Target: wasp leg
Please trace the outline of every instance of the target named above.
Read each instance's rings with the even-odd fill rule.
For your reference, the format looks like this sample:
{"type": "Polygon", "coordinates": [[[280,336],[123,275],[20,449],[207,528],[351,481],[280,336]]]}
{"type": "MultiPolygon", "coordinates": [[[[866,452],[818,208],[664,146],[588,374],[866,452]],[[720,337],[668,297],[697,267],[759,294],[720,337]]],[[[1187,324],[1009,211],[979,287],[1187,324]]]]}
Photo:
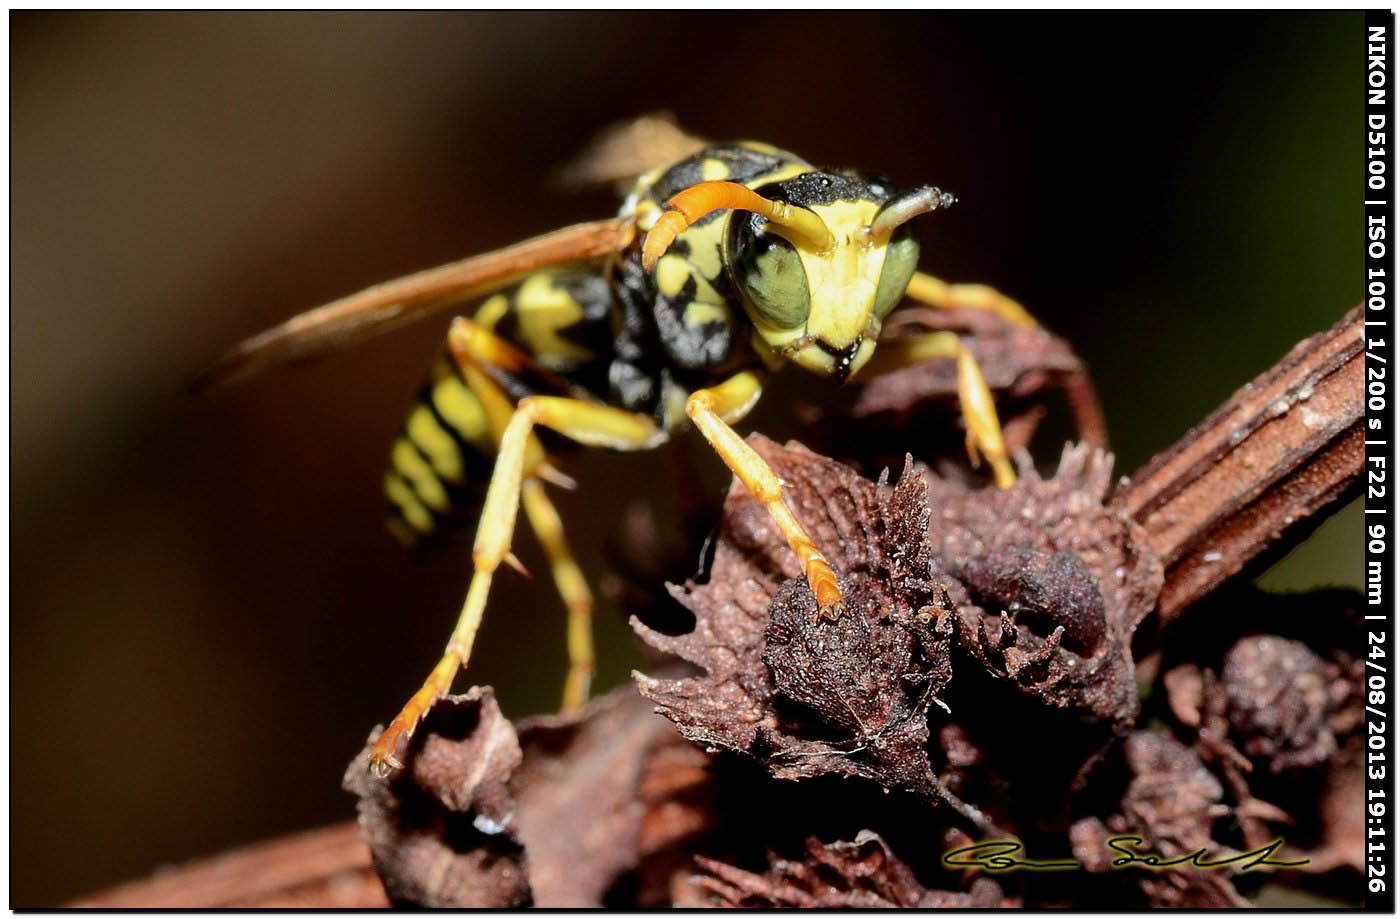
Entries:
{"type": "Polygon", "coordinates": [[[985,457],[992,468],[997,485],[1001,488],[1011,487],[1015,480],[1015,473],[1007,457],[1000,424],[992,396],[976,360],[953,331],[930,332],[911,339],[881,344],[862,373],[873,376],[932,359],[951,359],[956,361],[959,400],[967,429],[966,446],[970,460],[975,467],[979,462],[978,453],[985,457]]]}
{"type": "MultiPolygon", "coordinates": [[[[568,383],[537,364],[531,356],[477,322],[459,317],[454,320],[449,330],[448,341],[449,348],[471,391],[481,402],[498,451],[507,426],[515,411],[515,405],[491,373],[502,370],[528,377],[531,382],[564,393],[569,391],[568,383]]],[[[567,488],[575,487],[573,481],[550,464],[538,439],[531,435],[528,439],[524,464],[525,475],[533,475],[567,488]]]]}
{"type": "Polygon", "coordinates": [[[834,570],[796,519],[782,496],[782,482],[771,467],[730,427],[729,423],[743,417],[761,395],[762,381],[756,373],[747,371],[735,375],[717,386],[696,391],[689,396],[686,403],[687,415],[736,476],[765,507],[799,560],[818,604],[820,616],[837,617],[842,611],[842,598],[834,570]]]}
{"type": "Polygon", "coordinates": [[[560,708],[565,711],[577,708],[587,700],[595,663],[592,629],[593,598],[586,581],[568,546],[559,514],[545,492],[542,481],[527,477],[522,484],[521,499],[528,519],[548,558],[557,589],[567,609],[567,647],[569,663],[560,708]]]}
{"type": "MultiPolygon", "coordinates": [[[[563,710],[575,708],[587,700],[595,661],[591,631],[593,599],[586,581],[566,542],[560,517],[545,493],[541,479],[562,483],[561,475],[550,466],[536,437],[530,436],[523,467],[527,473],[522,485],[522,499],[528,519],[547,556],[557,588],[567,610],[567,643],[569,662],[561,706],[563,710]]],[[[530,356],[474,321],[462,319],[454,323],[450,338],[453,354],[474,392],[483,404],[498,447],[515,408],[506,394],[488,377],[482,367],[497,367],[519,372],[548,373],[535,365],[530,356]]]]}
{"type": "MultiPolygon", "coordinates": [[[[623,449],[646,449],[665,436],[648,417],[573,398],[549,396],[531,396],[518,403],[504,430],[477,531],[473,552],[474,573],[457,623],[442,658],[425,683],[378,738],[369,754],[372,768],[381,775],[401,766],[396,754],[435,700],[447,692],[458,669],[467,664],[483,614],[492,576],[502,561],[509,561],[511,540],[527,470],[526,464],[535,425],[542,425],[581,443],[623,449]]],[[[456,323],[454,333],[465,323],[456,323]]]]}
{"type": "Polygon", "coordinates": [[[950,309],[964,308],[988,310],[1016,326],[1031,329],[1039,328],[1039,324],[1022,305],[989,286],[978,284],[950,284],[924,272],[915,272],[906,289],[906,296],[923,304],[937,308],[950,309]]]}

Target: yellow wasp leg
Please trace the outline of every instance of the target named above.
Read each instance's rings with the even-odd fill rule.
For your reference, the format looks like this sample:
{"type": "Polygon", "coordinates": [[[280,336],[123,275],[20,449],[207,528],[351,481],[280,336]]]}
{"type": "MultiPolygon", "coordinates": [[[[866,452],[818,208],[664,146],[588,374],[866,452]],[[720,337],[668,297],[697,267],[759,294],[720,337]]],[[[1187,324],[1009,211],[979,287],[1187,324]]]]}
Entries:
{"type": "Polygon", "coordinates": [[[1002,488],[1010,487],[1015,481],[1015,474],[1006,454],[1001,427],[990,391],[975,359],[952,331],[938,331],[905,340],[882,343],[861,373],[866,378],[932,359],[952,359],[956,361],[959,399],[967,430],[966,445],[969,457],[974,466],[978,465],[978,450],[991,465],[997,485],[1002,488]]]}
{"type": "Polygon", "coordinates": [[[954,309],[959,308],[984,309],[992,312],[1016,326],[1031,329],[1038,328],[1039,324],[1020,304],[990,286],[978,284],[950,284],[924,272],[915,272],[906,289],[906,296],[921,303],[938,308],[954,309]]]}
{"type": "MultiPolygon", "coordinates": [[[[488,373],[487,367],[517,372],[528,371],[543,381],[567,390],[568,384],[537,365],[529,355],[476,322],[458,316],[449,328],[448,341],[449,348],[465,379],[469,388],[481,403],[498,448],[515,408],[508,395],[488,373]]],[[[527,475],[534,475],[567,488],[573,488],[576,483],[549,463],[537,438],[532,435],[529,439],[524,466],[527,475]]]]}
{"type": "Polygon", "coordinates": [[[507,560],[526,472],[525,464],[534,426],[542,425],[581,443],[623,449],[643,449],[654,445],[663,435],[648,417],[573,398],[533,395],[519,402],[505,429],[483,507],[473,551],[474,573],[457,623],[442,658],[425,683],[378,738],[370,752],[371,765],[380,775],[401,765],[396,754],[435,700],[446,694],[458,669],[467,664],[483,614],[492,576],[502,560],[507,560]]]}
{"type": "Polygon", "coordinates": [[[557,589],[566,606],[567,614],[567,648],[569,664],[560,709],[566,711],[579,707],[587,700],[595,663],[592,629],[593,598],[586,581],[567,544],[560,516],[545,492],[543,483],[535,478],[526,478],[522,484],[521,499],[528,519],[548,558],[557,589]]]}
{"type": "Polygon", "coordinates": [[[687,398],[686,414],[742,483],[765,507],[799,560],[818,603],[820,616],[838,616],[842,610],[842,599],[835,572],[797,520],[782,496],[782,482],[771,467],[730,427],[728,422],[742,418],[757,400],[761,392],[762,381],[756,373],[748,371],[737,374],[717,386],[696,391],[687,398]]]}
{"type": "MultiPolygon", "coordinates": [[[[593,598],[586,581],[567,544],[559,515],[544,490],[541,478],[559,482],[562,475],[549,466],[537,438],[529,436],[523,467],[526,471],[522,487],[522,501],[532,527],[548,558],[556,586],[568,612],[567,643],[569,662],[561,706],[565,710],[576,708],[587,700],[595,661],[591,629],[593,598]]],[[[450,347],[471,389],[482,404],[498,448],[515,409],[504,391],[486,375],[480,364],[519,371],[533,363],[530,356],[474,321],[459,318],[449,334],[450,347]]]]}

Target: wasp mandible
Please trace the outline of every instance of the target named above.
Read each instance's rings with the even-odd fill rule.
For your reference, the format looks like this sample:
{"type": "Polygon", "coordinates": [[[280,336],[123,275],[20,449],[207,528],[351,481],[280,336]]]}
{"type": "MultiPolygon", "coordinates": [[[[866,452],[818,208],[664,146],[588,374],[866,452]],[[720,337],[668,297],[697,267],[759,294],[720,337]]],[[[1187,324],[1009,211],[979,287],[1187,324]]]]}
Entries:
{"type": "Polygon", "coordinates": [[[443,515],[479,500],[470,487],[489,476],[473,549],[474,572],[457,622],[438,665],[374,744],[370,761],[380,773],[400,766],[399,755],[423,715],[468,662],[494,574],[502,562],[518,567],[510,546],[520,505],[542,544],[568,615],[569,660],[562,704],[572,708],[587,699],[593,667],[591,591],[565,540],[562,522],[543,486],[568,481],[547,456],[534,431],[541,426],[582,444],[624,450],[651,449],[690,422],[769,513],[800,562],[823,617],[840,616],[843,604],[837,574],[785,502],[780,479],[732,428],[759,400],[766,375],[790,363],[838,383],[930,359],[955,360],[970,457],[985,458],[1001,488],[1014,481],[992,397],[976,362],[954,332],[942,331],[879,345],[884,319],[905,299],[933,307],[987,309],[1022,327],[1037,325],[1018,303],[982,285],[950,285],[917,270],[920,250],[913,219],[954,204],[954,195],[928,185],[904,190],[874,173],[821,169],[768,144],[748,141],[709,146],[639,177],[616,218],[572,226],[507,248],[380,284],[291,319],[238,345],[204,376],[206,385],[314,355],[484,296],[469,318],[453,319],[444,350],[391,452],[385,487],[398,533],[408,539],[429,533],[443,515]]]}

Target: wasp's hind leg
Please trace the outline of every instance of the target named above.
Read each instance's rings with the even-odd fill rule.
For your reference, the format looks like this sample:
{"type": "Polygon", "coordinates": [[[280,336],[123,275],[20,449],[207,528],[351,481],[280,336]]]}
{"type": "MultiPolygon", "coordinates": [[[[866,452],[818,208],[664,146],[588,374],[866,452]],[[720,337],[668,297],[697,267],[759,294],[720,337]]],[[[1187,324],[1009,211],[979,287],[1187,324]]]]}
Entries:
{"type": "Polygon", "coordinates": [[[991,466],[996,483],[1001,488],[1009,488],[1015,481],[1015,473],[1007,457],[1001,427],[992,396],[975,358],[963,345],[955,333],[946,331],[928,333],[914,338],[882,344],[862,372],[867,377],[889,372],[917,363],[934,359],[950,359],[956,361],[959,399],[967,430],[966,446],[970,460],[975,467],[979,462],[979,452],[991,466]]]}
{"type": "Polygon", "coordinates": [[[906,296],[925,305],[943,309],[980,309],[989,311],[1018,327],[1031,329],[1038,328],[1039,324],[1023,306],[990,286],[979,284],[950,284],[938,278],[923,272],[915,272],[906,289],[906,296]]]}
{"type": "Polygon", "coordinates": [[[569,662],[561,702],[561,710],[568,711],[579,707],[587,700],[595,667],[595,657],[592,633],[593,597],[585,579],[568,546],[560,516],[544,490],[543,484],[538,478],[526,478],[522,484],[521,499],[531,526],[546,554],[557,589],[564,602],[567,613],[566,643],[569,662]]]}
{"type": "MultiPolygon", "coordinates": [[[[499,447],[473,547],[474,572],[464,604],[443,656],[427,680],[375,742],[370,753],[371,767],[381,775],[401,766],[398,753],[435,700],[446,694],[458,670],[467,663],[480,625],[493,574],[502,561],[511,562],[510,546],[523,485],[536,472],[531,463],[543,467],[543,453],[532,429],[540,424],[583,444],[624,449],[643,449],[655,445],[664,436],[650,418],[574,397],[529,396],[515,406],[499,438],[499,447]]],[[[525,355],[480,326],[465,320],[456,320],[449,333],[449,345],[466,372],[473,387],[487,367],[511,369],[512,362],[529,360],[525,355]]]]}

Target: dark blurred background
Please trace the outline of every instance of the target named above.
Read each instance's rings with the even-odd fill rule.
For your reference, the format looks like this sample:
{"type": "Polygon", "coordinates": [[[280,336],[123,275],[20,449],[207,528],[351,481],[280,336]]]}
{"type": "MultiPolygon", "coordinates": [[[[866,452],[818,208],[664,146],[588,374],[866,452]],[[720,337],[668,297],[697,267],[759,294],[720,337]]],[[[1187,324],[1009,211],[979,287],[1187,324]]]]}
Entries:
{"type": "MultiPolygon", "coordinates": [[[[613,211],[611,194],[560,191],[547,178],[603,124],[662,108],[705,137],[766,139],[823,164],[849,165],[957,190],[959,208],[924,225],[925,265],[946,278],[990,282],[1019,298],[1085,355],[1101,388],[1120,471],[1129,473],[1304,336],[1331,323],[1360,298],[1361,14],[748,15],[728,14],[11,14],[11,128],[11,905],[46,906],[169,863],[353,814],[339,777],[373,725],[391,716],[439,655],[469,573],[464,547],[411,561],[382,530],[379,482],[386,451],[446,323],[404,331],[308,368],[276,373],[205,401],[182,394],[184,380],[234,341],[307,307],[371,283],[613,211]]],[[[563,622],[545,576],[530,584],[507,572],[499,580],[468,681],[494,684],[512,716],[552,707],[562,678],[563,622]]],[[[583,488],[558,499],[586,568],[596,574],[627,483],[647,479],[654,458],[595,453],[569,461],[583,488]]],[[[1263,579],[1277,589],[1360,583],[1360,513],[1349,508],[1263,579]]],[[[641,661],[617,609],[599,611],[603,688],[641,661]]],[[[781,436],[782,406],[768,405],[756,424],[781,436]]],[[[703,459],[716,497],[726,481],[714,459],[703,459]]]]}

